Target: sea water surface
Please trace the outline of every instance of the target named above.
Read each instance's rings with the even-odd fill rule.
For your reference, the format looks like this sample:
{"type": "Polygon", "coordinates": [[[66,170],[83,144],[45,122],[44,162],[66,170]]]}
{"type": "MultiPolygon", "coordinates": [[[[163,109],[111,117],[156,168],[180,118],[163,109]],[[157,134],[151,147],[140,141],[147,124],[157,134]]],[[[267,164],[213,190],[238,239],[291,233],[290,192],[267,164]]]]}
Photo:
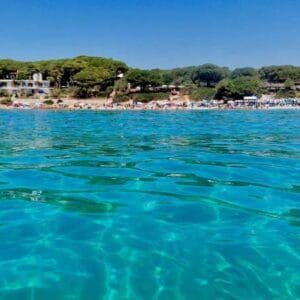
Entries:
{"type": "Polygon", "coordinates": [[[60,112],[38,111],[1,111],[0,118],[0,300],[69,299],[96,300],[175,299],[300,299],[300,111],[122,112],[60,112]]]}

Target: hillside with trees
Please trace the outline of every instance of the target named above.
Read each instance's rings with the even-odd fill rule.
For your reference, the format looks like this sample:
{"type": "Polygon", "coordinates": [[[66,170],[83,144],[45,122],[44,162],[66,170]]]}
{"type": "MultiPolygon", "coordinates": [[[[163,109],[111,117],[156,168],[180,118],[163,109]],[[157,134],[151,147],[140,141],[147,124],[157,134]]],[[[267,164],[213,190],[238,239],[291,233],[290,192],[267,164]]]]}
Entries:
{"type": "Polygon", "coordinates": [[[0,79],[24,80],[30,78],[35,73],[41,73],[45,79],[49,80],[52,89],[50,97],[62,97],[66,96],[79,98],[100,97],[112,97],[117,101],[124,101],[130,99],[135,99],[141,101],[148,101],[168,98],[172,89],[180,90],[180,95],[194,100],[211,99],[233,100],[241,99],[245,96],[254,95],[270,94],[276,97],[294,97],[299,96],[300,88],[300,67],[294,66],[268,66],[257,69],[249,67],[239,68],[232,70],[226,67],[209,64],[164,70],[159,69],[145,70],[130,68],[124,62],[100,57],[79,56],[74,58],[31,62],[24,62],[6,59],[0,61],[0,79]]]}

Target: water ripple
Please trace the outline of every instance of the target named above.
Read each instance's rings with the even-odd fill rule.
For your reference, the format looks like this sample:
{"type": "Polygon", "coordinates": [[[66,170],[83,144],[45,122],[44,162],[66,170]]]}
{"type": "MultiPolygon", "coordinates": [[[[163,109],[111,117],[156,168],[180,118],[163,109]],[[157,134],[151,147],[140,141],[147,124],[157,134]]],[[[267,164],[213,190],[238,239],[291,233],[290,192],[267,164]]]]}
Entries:
{"type": "Polygon", "coordinates": [[[180,112],[91,112],[2,111],[0,115],[0,262],[1,269],[0,282],[1,300],[12,299],[154,299],[296,299],[300,297],[299,254],[300,194],[300,116],[298,111],[180,112]]]}

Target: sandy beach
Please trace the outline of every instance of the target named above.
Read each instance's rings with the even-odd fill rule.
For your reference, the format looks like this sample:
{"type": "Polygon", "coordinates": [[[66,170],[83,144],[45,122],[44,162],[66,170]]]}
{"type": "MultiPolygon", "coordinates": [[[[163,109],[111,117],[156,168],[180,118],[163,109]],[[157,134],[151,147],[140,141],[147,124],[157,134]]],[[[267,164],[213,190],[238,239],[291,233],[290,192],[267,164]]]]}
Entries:
{"type": "Polygon", "coordinates": [[[266,109],[268,110],[273,109],[300,109],[300,99],[277,99],[265,101],[250,102],[232,101],[227,102],[214,100],[210,101],[202,100],[204,101],[170,100],[152,101],[147,103],[130,101],[119,103],[115,103],[110,99],[102,98],[80,99],[69,98],[67,99],[59,99],[51,100],[53,104],[47,104],[44,99],[25,99],[17,98],[19,99],[14,99],[11,105],[6,105],[0,104],[0,109],[6,110],[25,109],[63,110],[231,110],[246,109],[251,110],[255,109],[259,110],[266,109]]]}

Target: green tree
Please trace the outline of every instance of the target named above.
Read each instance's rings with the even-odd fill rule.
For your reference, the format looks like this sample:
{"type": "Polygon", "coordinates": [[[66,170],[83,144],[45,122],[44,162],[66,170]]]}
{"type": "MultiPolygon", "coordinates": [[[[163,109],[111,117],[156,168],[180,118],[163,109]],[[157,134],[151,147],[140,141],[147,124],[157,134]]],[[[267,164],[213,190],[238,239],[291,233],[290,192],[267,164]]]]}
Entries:
{"type": "Polygon", "coordinates": [[[245,96],[255,95],[260,94],[260,82],[257,78],[253,77],[241,77],[231,80],[228,79],[221,81],[217,87],[217,91],[216,96],[217,99],[225,99],[223,100],[232,99],[241,99],[245,96]]]}
{"type": "Polygon", "coordinates": [[[221,100],[221,99],[225,100],[232,99],[235,95],[235,87],[233,81],[234,80],[224,79],[218,84],[216,88],[217,90],[215,97],[217,99],[221,100]]]}
{"type": "Polygon", "coordinates": [[[236,68],[231,74],[231,78],[233,79],[241,77],[253,77],[258,75],[258,71],[256,69],[249,67],[245,67],[243,68],[236,68]]]}
{"type": "Polygon", "coordinates": [[[130,69],[128,73],[127,72],[126,80],[134,87],[140,86],[143,89],[150,85],[151,86],[158,86],[162,84],[162,80],[160,72],[157,70],[146,70],[134,69],[130,69]]]}
{"type": "Polygon", "coordinates": [[[284,83],[286,80],[290,79],[296,81],[300,80],[300,67],[297,67],[288,65],[286,66],[270,66],[261,68],[259,71],[260,76],[262,80],[265,80],[272,83],[284,83]]]}
{"type": "Polygon", "coordinates": [[[114,87],[116,92],[119,93],[126,93],[128,89],[128,82],[126,78],[125,77],[120,79],[115,82],[115,86],[114,87]]]}
{"type": "Polygon", "coordinates": [[[295,82],[291,79],[287,79],[284,83],[284,86],[286,90],[292,90],[295,86],[295,82]]]}
{"type": "Polygon", "coordinates": [[[194,70],[195,72],[196,67],[186,67],[182,68],[178,68],[170,70],[167,70],[161,71],[162,77],[162,83],[166,85],[177,85],[175,86],[184,85],[189,85],[193,83],[192,79],[193,75],[194,70]]]}
{"type": "Polygon", "coordinates": [[[104,81],[109,79],[111,75],[107,70],[101,67],[88,67],[77,73],[74,77],[74,79],[77,84],[81,86],[90,86],[99,85],[103,83],[104,81]]]}
{"type": "Polygon", "coordinates": [[[228,68],[224,67],[219,67],[215,65],[211,64],[206,64],[196,68],[193,73],[192,78],[193,82],[197,84],[205,83],[207,87],[215,86],[215,85],[223,79],[229,76],[230,72],[228,68]]]}

